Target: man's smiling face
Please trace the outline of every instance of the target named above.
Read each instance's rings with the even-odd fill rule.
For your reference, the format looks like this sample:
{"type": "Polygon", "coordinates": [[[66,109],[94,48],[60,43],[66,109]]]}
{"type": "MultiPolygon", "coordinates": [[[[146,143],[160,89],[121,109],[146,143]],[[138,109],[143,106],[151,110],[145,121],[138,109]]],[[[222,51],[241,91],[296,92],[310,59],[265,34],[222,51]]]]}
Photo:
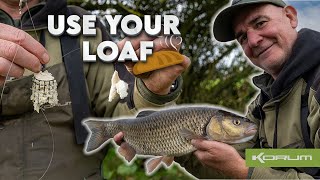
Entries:
{"type": "Polygon", "coordinates": [[[291,5],[284,8],[275,6],[270,4],[263,4],[261,5],[253,5],[246,7],[237,13],[233,21],[235,37],[242,47],[246,55],[251,61],[255,65],[261,68],[271,75],[272,75],[275,80],[282,68],[285,62],[289,58],[294,43],[297,37],[297,33],[295,29],[297,26],[297,16],[296,11],[291,5]]]}

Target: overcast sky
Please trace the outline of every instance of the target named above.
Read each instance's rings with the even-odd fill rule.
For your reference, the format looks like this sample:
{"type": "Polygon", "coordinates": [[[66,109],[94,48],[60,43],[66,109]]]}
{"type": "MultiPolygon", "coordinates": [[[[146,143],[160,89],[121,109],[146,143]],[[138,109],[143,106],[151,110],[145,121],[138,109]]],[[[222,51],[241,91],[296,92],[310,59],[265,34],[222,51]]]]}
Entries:
{"type": "Polygon", "coordinates": [[[298,29],[304,28],[308,28],[320,31],[320,0],[286,0],[287,3],[293,6],[297,9],[298,13],[299,24],[298,29]]]}

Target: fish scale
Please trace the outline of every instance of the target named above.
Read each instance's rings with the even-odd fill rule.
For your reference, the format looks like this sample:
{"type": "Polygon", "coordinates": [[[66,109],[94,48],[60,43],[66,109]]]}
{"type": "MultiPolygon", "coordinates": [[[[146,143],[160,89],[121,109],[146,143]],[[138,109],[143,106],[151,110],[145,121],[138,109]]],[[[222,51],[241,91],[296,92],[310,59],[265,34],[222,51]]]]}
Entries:
{"type": "Polygon", "coordinates": [[[204,124],[207,124],[212,116],[216,113],[217,109],[199,108],[187,108],[176,111],[177,110],[168,110],[168,112],[164,112],[160,113],[156,112],[148,116],[135,121],[131,119],[123,123],[123,127],[122,131],[126,134],[125,135],[124,139],[135,149],[138,154],[166,155],[173,156],[179,156],[188,152],[192,152],[194,149],[189,140],[186,139],[180,136],[179,131],[184,128],[186,128],[194,132],[198,135],[204,135],[204,124]],[[198,128],[200,123],[202,127],[198,128]]]}

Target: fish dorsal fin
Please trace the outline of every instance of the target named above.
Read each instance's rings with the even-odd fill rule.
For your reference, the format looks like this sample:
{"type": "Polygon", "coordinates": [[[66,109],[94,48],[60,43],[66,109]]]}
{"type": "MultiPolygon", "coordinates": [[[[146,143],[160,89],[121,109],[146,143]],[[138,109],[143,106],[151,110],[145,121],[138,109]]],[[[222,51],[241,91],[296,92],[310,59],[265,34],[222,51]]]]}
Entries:
{"type": "Polygon", "coordinates": [[[144,117],[148,116],[153,113],[158,111],[146,110],[148,111],[142,111],[138,113],[137,117],[144,117]]]}
{"type": "Polygon", "coordinates": [[[189,140],[196,139],[206,139],[204,136],[198,135],[194,132],[186,128],[182,128],[179,132],[181,136],[182,136],[189,140]]]}

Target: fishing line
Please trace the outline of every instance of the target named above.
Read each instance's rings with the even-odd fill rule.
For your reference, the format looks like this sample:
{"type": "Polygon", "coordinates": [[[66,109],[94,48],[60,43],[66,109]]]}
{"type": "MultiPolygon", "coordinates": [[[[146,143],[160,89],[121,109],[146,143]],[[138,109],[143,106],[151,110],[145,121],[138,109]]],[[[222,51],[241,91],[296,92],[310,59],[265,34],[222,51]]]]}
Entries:
{"type": "MultiPolygon", "coordinates": [[[[65,54],[60,58],[62,58],[72,53],[81,49],[82,48],[78,48],[73,50],[72,50],[69,52],[65,54]]],[[[51,66],[46,70],[50,70],[53,66],[51,66]]]]}
{"type": "MultiPolygon", "coordinates": [[[[27,10],[32,24],[36,37],[39,42],[39,38],[35,28],[34,23],[32,18],[31,13],[29,9],[27,1],[25,2],[26,4],[27,10]]],[[[21,20],[21,17],[20,18],[21,20]]]]}
{"type": "Polygon", "coordinates": [[[2,102],[3,95],[6,83],[7,83],[7,80],[9,76],[9,74],[13,65],[15,59],[18,51],[20,47],[21,40],[19,40],[18,45],[19,45],[16,51],[12,61],[10,64],[10,66],[7,73],[5,77],[5,79],[2,89],[1,93],[0,102],[2,102]]]}
{"type": "Polygon", "coordinates": [[[46,121],[48,124],[50,130],[52,142],[52,151],[50,160],[48,165],[45,171],[41,177],[38,179],[41,180],[43,178],[49,169],[51,165],[54,155],[55,145],[53,132],[50,124],[45,114],[43,109],[41,107],[41,112],[42,112],[46,120],[46,121]]]}
{"type": "MultiPolygon", "coordinates": [[[[55,149],[55,145],[53,132],[50,124],[45,114],[43,109],[41,108],[40,108],[42,113],[44,116],[49,128],[51,136],[52,142],[52,148],[51,157],[48,165],[46,169],[42,175],[39,179],[40,180],[45,176],[49,169],[51,165],[54,155],[55,149]]],[[[28,13],[34,30],[37,40],[39,41],[39,38],[37,33],[35,27],[31,13],[29,9],[27,1],[25,1],[28,13]]],[[[20,16],[20,21],[22,25],[22,23],[21,18],[20,16]]],[[[21,28],[22,30],[22,26],[21,24],[21,28]]]]}
{"type": "MultiPolygon", "coordinates": [[[[51,127],[50,123],[44,112],[43,108],[40,109],[48,125],[50,131],[52,143],[52,148],[51,157],[48,165],[46,169],[42,175],[39,179],[40,180],[45,176],[49,169],[52,163],[55,151],[55,144],[53,131],[51,127]]],[[[2,101],[5,87],[6,87],[6,83],[8,82],[9,74],[10,73],[14,62],[16,58],[16,56],[21,44],[21,40],[19,40],[18,43],[19,46],[18,47],[10,64],[10,66],[7,73],[5,77],[5,79],[1,92],[0,101],[2,101]]],[[[33,27],[35,35],[38,41],[39,41],[39,37],[36,30],[31,13],[29,9],[27,1],[20,0],[19,9],[21,15],[21,8],[23,3],[25,3],[33,27]]],[[[78,48],[73,50],[63,55],[62,58],[65,56],[70,54],[76,51],[80,50],[80,48],[78,48]]],[[[22,24],[22,20],[20,16],[20,29],[22,30],[23,25],[22,24]]],[[[52,66],[47,69],[49,70],[52,66]]]]}
{"type": "MultiPolygon", "coordinates": [[[[49,128],[51,136],[52,142],[52,148],[51,157],[48,165],[46,169],[42,175],[39,179],[40,180],[45,176],[49,169],[51,165],[54,155],[55,145],[53,132],[50,124],[42,108],[41,111],[44,116],[49,128]]],[[[10,66],[7,73],[5,77],[5,79],[1,92],[0,100],[1,102],[3,97],[4,91],[5,86],[6,88],[7,79],[8,81],[9,74],[11,70],[16,57],[16,56],[21,44],[21,40],[19,40],[18,45],[19,45],[10,64],[10,66]]],[[[32,25],[37,39],[39,42],[39,38],[35,28],[34,23],[32,18],[31,13],[29,9],[27,1],[20,0],[19,7],[19,12],[21,15],[21,10],[23,3],[25,3],[27,8],[28,14],[29,14],[32,25]]],[[[20,16],[20,28],[22,31],[22,21],[20,16]]],[[[66,54],[66,55],[74,51],[76,50],[74,50],[70,52],[66,54]]]]}

